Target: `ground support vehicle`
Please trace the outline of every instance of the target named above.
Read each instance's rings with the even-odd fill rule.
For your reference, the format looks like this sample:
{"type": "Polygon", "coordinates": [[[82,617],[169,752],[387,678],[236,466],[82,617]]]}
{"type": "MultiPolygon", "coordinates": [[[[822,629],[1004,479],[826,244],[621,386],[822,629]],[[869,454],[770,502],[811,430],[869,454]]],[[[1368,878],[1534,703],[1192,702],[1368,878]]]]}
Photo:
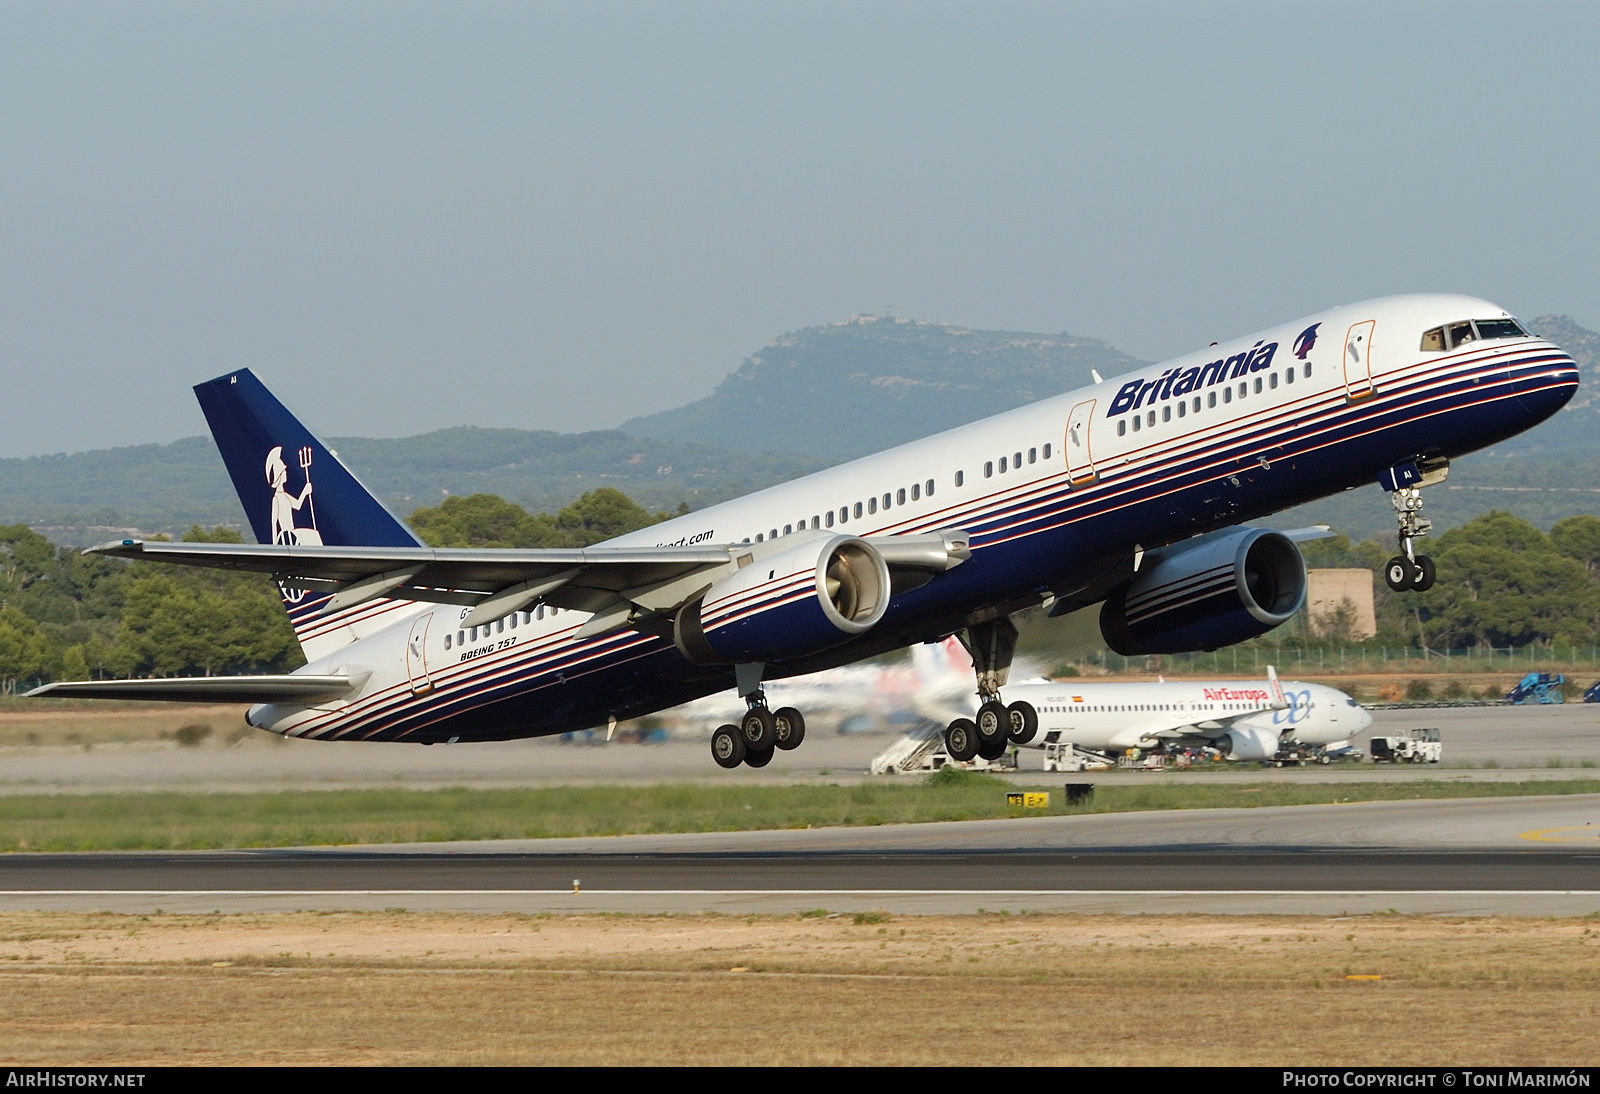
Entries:
{"type": "Polygon", "coordinates": [[[1368,740],[1373,762],[1439,763],[1442,757],[1442,745],[1439,728],[1426,728],[1413,730],[1401,736],[1374,736],[1368,740]]]}
{"type": "MultiPolygon", "coordinates": [[[[1532,672],[1506,693],[1505,702],[1519,705],[1544,704],[1564,704],[1562,688],[1565,682],[1563,674],[1557,673],[1532,672]]],[[[1590,701],[1586,692],[1585,701],[1590,701]]]]}
{"type": "Polygon", "coordinates": [[[1041,747],[1044,753],[1043,770],[1047,772],[1080,772],[1091,770],[1109,769],[1113,762],[1107,757],[1093,751],[1078,748],[1070,741],[1045,742],[1041,747]]]}

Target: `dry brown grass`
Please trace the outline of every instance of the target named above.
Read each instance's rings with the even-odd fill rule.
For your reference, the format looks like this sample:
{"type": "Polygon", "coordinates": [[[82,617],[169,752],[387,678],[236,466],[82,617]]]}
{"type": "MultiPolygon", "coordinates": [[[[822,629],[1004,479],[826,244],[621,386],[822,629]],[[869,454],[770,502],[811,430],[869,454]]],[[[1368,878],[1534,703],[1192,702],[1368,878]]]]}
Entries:
{"type": "Polygon", "coordinates": [[[232,705],[146,704],[97,704],[73,701],[16,700],[0,703],[0,747],[91,747],[102,744],[173,740],[180,729],[192,725],[206,725],[213,729],[208,741],[218,744],[269,736],[251,731],[244,721],[245,707],[232,705]]]}
{"type": "Polygon", "coordinates": [[[0,915],[0,1057],[19,1064],[324,1063],[1070,1063],[1580,1065],[1595,1063],[1600,927],[1588,920],[1244,917],[1031,916],[810,918],[473,916],[392,912],[229,916],[0,915]],[[1348,974],[1381,974],[1382,981],[1346,981],[1348,974]]]}

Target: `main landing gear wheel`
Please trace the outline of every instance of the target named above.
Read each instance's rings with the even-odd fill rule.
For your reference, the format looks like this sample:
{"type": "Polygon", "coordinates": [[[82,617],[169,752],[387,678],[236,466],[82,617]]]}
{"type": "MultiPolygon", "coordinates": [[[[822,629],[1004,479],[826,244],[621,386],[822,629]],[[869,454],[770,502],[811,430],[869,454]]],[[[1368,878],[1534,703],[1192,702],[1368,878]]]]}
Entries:
{"type": "Polygon", "coordinates": [[[795,707],[782,707],[772,714],[775,726],[776,747],[785,750],[795,749],[803,742],[805,734],[805,724],[803,716],[795,707]]]}
{"type": "Polygon", "coordinates": [[[1418,555],[1415,559],[1412,588],[1420,593],[1426,591],[1434,585],[1436,576],[1435,566],[1430,557],[1423,555],[1418,555]]]}
{"type": "Polygon", "coordinates": [[[951,759],[958,762],[968,762],[978,755],[978,739],[976,726],[972,720],[959,718],[949,723],[944,735],[946,750],[951,759]]]}
{"type": "Polygon", "coordinates": [[[1006,707],[997,700],[992,699],[983,703],[978,710],[975,722],[981,755],[982,745],[998,743],[1003,745],[1008,741],[1011,730],[1011,717],[1006,707]]]}
{"type": "Polygon", "coordinates": [[[1004,739],[992,742],[985,742],[980,739],[978,747],[978,756],[987,761],[995,761],[1003,757],[1008,747],[1008,742],[1004,739]]]}
{"type": "Polygon", "coordinates": [[[1019,745],[1026,745],[1034,739],[1038,728],[1038,716],[1034,707],[1025,701],[1018,701],[1010,705],[1007,709],[1009,717],[1009,742],[1019,745]]]}
{"type": "Polygon", "coordinates": [[[731,724],[726,724],[717,728],[712,734],[711,745],[714,760],[721,768],[728,769],[736,768],[746,760],[747,752],[739,727],[731,724]]]}
{"type": "Polygon", "coordinates": [[[774,715],[763,706],[751,706],[740,722],[739,729],[745,748],[749,752],[770,752],[777,744],[777,735],[774,715]]]}
{"type": "Polygon", "coordinates": [[[761,768],[770,763],[774,755],[774,750],[747,751],[744,760],[745,764],[753,768],[761,768]]]}

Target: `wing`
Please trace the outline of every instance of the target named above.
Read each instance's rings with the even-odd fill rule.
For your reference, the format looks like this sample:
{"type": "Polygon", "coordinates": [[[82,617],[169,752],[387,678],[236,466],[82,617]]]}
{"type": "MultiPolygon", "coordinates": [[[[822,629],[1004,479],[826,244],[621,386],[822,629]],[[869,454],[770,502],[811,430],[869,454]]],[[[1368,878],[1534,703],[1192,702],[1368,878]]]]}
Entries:
{"type": "Polygon", "coordinates": [[[360,687],[368,674],[357,676],[300,674],[296,675],[240,676],[60,682],[47,684],[27,692],[24,697],[139,700],[206,703],[313,703],[344,697],[360,687]]]}
{"type": "MultiPolygon", "coordinates": [[[[89,548],[89,553],[183,565],[265,573],[284,586],[334,594],[321,611],[327,614],[380,597],[457,604],[474,608],[462,622],[468,627],[506,615],[536,601],[597,615],[577,636],[586,637],[639,622],[644,616],[667,614],[758,556],[794,545],[793,537],[761,544],[555,549],[462,549],[415,547],[351,547],[148,542],[129,539],[89,548]]],[[[967,534],[953,530],[916,535],[872,537],[867,540],[909,584],[970,558],[967,534]]]]}

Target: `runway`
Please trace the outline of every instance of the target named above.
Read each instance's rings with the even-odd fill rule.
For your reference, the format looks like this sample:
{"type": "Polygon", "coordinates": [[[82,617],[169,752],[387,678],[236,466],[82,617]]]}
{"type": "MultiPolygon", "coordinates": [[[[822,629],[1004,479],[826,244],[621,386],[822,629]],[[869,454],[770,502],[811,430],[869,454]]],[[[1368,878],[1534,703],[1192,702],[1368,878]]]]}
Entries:
{"type": "Polygon", "coordinates": [[[1377,911],[1470,915],[1577,915],[1600,912],[1600,796],[1407,802],[1083,816],[838,829],[347,848],[246,851],[10,855],[0,858],[0,910],[50,909],[134,912],[282,911],[304,909],[384,909],[546,913],[645,912],[789,913],[814,909],[841,912],[881,909],[904,914],[988,911],[1367,913],[1377,911]]]}

